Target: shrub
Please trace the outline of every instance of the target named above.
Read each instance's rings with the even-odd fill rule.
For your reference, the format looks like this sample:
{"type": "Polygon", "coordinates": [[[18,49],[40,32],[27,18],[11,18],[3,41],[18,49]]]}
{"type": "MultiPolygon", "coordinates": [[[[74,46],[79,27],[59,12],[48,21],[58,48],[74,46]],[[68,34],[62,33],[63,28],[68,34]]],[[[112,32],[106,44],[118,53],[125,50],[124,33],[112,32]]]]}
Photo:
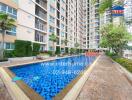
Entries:
{"type": "Polygon", "coordinates": [[[38,43],[33,43],[33,56],[35,56],[39,54],[40,52],[40,44],[38,43]]]}
{"type": "Polygon", "coordinates": [[[32,55],[32,51],[31,42],[30,41],[16,40],[15,43],[15,49],[14,53],[15,51],[15,56],[20,57],[31,56],[32,55]]]}
{"type": "Polygon", "coordinates": [[[30,41],[26,41],[26,56],[32,56],[32,43],[30,41]]]}
{"type": "Polygon", "coordinates": [[[11,58],[15,57],[15,53],[14,50],[5,50],[4,52],[5,56],[4,54],[5,58],[11,58]]]}
{"type": "Polygon", "coordinates": [[[60,48],[61,47],[56,47],[56,51],[55,54],[60,54],[61,53],[60,48]]]}
{"type": "Polygon", "coordinates": [[[83,53],[83,51],[84,50],[80,49],[80,53],[83,53]]]}
{"type": "Polygon", "coordinates": [[[71,48],[70,50],[70,54],[75,54],[76,51],[75,48],[71,48]]]}
{"type": "Polygon", "coordinates": [[[51,57],[53,55],[53,51],[47,51],[47,52],[51,57]]]}
{"type": "Polygon", "coordinates": [[[124,58],[116,58],[115,61],[122,65],[124,67],[129,71],[132,73],[132,60],[124,58]]]}
{"type": "Polygon", "coordinates": [[[112,57],[113,58],[119,55],[116,55],[118,54],[111,52],[107,51],[104,53],[108,56],[112,57]]]}

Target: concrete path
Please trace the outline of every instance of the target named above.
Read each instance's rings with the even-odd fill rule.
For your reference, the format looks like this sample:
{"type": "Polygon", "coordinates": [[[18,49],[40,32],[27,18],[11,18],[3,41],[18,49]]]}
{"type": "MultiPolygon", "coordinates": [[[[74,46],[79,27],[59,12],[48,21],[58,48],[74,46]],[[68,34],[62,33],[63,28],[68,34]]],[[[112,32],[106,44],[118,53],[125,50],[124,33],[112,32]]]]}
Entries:
{"type": "Polygon", "coordinates": [[[0,100],[12,100],[12,99],[7,90],[3,82],[2,81],[0,77],[0,100]]]}
{"type": "Polygon", "coordinates": [[[77,98],[77,100],[132,100],[132,85],[127,79],[119,70],[119,69],[118,65],[112,62],[109,58],[105,56],[101,56],[99,60],[96,64],[89,78],[86,82],[79,95],[77,98]]]}

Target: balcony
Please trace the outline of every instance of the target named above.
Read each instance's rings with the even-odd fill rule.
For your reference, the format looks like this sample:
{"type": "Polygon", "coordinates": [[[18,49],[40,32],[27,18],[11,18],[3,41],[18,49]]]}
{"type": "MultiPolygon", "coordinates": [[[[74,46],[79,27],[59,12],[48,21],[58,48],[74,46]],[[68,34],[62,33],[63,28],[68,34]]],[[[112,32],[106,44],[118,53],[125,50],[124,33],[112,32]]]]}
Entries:
{"type": "Polygon", "coordinates": [[[45,20],[46,22],[47,18],[47,12],[43,10],[43,9],[36,5],[35,14],[39,17],[45,20]]]}
{"type": "Polygon", "coordinates": [[[35,31],[35,41],[40,42],[41,42],[45,43],[46,41],[46,35],[42,35],[44,34],[38,31],[35,31]]]}
{"type": "Polygon", "coordinates": [[[46,28],[47,24],[45,22],[37,18],[35,20],[35,28],[36,28],[43,31],[47,32],[47,26],[46,28]]]}
{"type": "Polygon", "coordinates": [[[47,0],[36,0],[36,3],[43,7],[43,8],[47,10],[47,0]]]}

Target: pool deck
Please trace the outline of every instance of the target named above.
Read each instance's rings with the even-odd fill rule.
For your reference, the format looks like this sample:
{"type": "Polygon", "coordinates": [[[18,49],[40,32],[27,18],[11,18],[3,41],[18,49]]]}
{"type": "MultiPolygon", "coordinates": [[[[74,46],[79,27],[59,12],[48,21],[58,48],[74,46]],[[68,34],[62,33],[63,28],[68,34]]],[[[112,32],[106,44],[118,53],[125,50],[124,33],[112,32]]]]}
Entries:
{"type": "Polygon", "coordinates": [[[132,84],[124,75],[121,71],[120,66],[120,65],[114,62],[109,58],[103,55],[102,55],[98,61],[97,61],[93,70],[92,70],[91,74],[83,87],[78,97],[77,96],[77,100],[132,100],[132,84]]]}
{"type": "MultiPolygon", "coordinates": [[[[120,69],[120,65],[114,62],[109,58],[104,55],[101,55],[97,60],[94,65],[93,69],[91,70],[87,80],[84,85],[82,89],[81,90],[80,94],[78,95],[77,100],[132,100],[132,81],[129,80],[120,69]]],[[[0,100],[12,100],[11,96],[10,96],[6,87],[1,79],[0,77],[0,100]]],[[[30,62],[28,63],[37,62],[41,62],[44,60],[35,60],[37,61],[20,62],[8,64],[7,65],[3,65],[2,67],[6,67],[10,65],[24,64],[30,62]]],[[[18,93],[19,96],[22,94],[18,93]]],[[[50,58],[51,60],[55,58],[50,58]]],[[[5,77],[7,76],[4,73],[5,77]]],[[[20,99],[23,100],[27,100],[25,99],[20,99]]],[[[15,89],[15,86],[14,87],[15,89]]]]}
{"type": "Polygon", "coordinates": [[[2,80],[0,78],[0,100],[12,100],[11,96],[9,95],[8,91],[5,86],[2,80]]]}

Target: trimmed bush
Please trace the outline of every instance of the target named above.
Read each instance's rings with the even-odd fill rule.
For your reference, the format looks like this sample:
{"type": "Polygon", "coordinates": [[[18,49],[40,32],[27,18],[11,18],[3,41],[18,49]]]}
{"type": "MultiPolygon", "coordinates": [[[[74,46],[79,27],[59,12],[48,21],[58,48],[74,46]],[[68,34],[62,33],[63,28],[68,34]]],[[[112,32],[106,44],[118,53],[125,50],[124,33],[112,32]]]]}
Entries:
{"type": "Polygon", "coordinates": [[[5,58],[11,58],[15,57],[15,53],[14,50],[5,50],[4,53],[5,58]]]}
{"type": "Polygon", "coordinates": [[[53,51],[47,51],[47,52],[51,57],[53,55],[53,51]]]}
{"type": "Polygon", "coordinates": [[[40,44],[38,43],[33,43],[33,56],[35,56],[39,54],[40,52],[40,44]]]}
{"type": "Polygon", "coordinates": [[[75,48],[71,48],[70,50],[70,54],[75,54],[76,50],[75,48]]]}
{"type": "Polygon", "coordinates": [[[31,42],[30,41],[16,40],[15,43],[15,48],[14,53],[15,51],[15,56],[20,57],[31,56],[32,55],[32,51],[31,42]]]}
{"type": "Polygon", "coordinates": [[[59,48],[57,45],[55,54],[60,54],[61,53],[60,46],[59,48]]]}
{"type": "Polygon", "coordinates": [[[26,41],[26,56],[32,56],[32,43],[30,41],[26,41]]]}

